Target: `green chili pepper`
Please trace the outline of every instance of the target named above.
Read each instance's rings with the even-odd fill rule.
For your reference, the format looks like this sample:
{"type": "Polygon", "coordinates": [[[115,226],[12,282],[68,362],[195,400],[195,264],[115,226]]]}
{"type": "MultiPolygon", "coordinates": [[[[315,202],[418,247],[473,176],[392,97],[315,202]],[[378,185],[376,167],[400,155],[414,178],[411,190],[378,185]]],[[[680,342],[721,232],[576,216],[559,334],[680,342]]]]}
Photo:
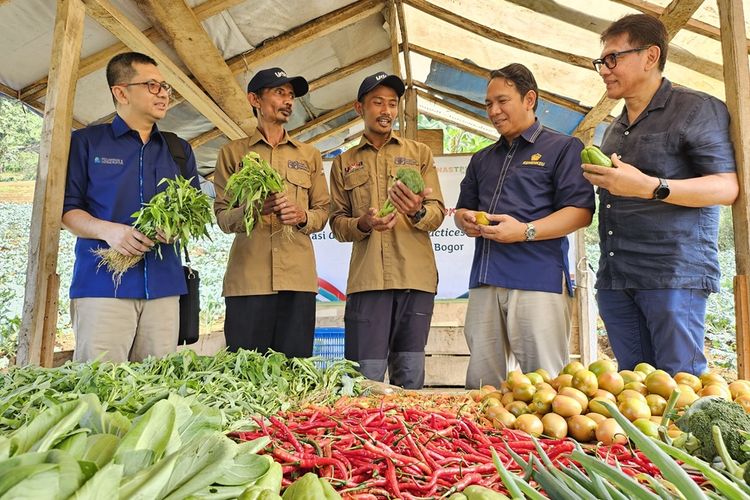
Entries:
{"type": "Polygon", "coordinates": [[[582,163],[588,164],[592,164],[605,167],[613,167],[611,159],[604,154],[598,147],[594,146],[588,146],[582,150],[581,155],[582,163]]]}

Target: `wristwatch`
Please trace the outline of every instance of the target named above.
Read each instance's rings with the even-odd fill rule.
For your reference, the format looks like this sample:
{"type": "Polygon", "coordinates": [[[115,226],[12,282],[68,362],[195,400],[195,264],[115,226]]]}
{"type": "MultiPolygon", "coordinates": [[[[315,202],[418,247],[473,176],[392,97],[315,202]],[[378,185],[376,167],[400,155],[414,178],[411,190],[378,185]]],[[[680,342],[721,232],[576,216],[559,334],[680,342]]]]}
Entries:
{"type": "Polygon", "coordinates": [[[426,209],[423,205],[411,218],[411,219],[415,225],[416,224],[420,222],[422,218],[426,215],[426,209]]]}
{"type": "Polygon", "coordinates": [[[525,241],[533,241],[536,237],[536,229],[533,223],[528,223],[526,224],[525,235],[525,241]]]}
{"type": "Polygon", "coordinates": [[[653,195],[653,200],[663,200],[670,195],[670,188],[668,184],[666,179],[659,178],[659,183],[658,187],[654,190],[653,195]]]}

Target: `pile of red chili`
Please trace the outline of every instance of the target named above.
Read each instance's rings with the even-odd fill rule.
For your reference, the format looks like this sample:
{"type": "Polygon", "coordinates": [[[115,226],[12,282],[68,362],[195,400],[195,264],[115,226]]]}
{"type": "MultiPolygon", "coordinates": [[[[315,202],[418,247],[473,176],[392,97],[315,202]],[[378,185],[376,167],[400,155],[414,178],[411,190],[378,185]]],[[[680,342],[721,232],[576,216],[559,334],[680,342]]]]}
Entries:
{"type": "MultiPolygon", "coordinates": [[[[491,448],[495,449],[506,468],[512,471],[522,470],[508,452],[506,446],[526,459],[532,454],[536,455],[534,443],[527,434],[509,429],[498,430],[477,425],[474,421],[445,412],[386,406],[371,408],[351,406],[337,409],[312,408],[258,422],[258,431],[233,433],[238,440],[250,440],[269,435],[271,441],[266,450],[283,466],[285,486],[309,470],[325,478],[346,498],[411,498],[440,496],[463,490],[467,485],[476,484],[506,493],[492,460],[491,448]]],[[[598,455],[612,464],[615,459],[628,475],[642,474],[660,475],[648,458],[623,448],[612,453],[606,448],[599,448],[598,455]]],[[[538,439],[539,443],[553,463],[563,465],[572,463],[569,456],[576,444],[568,439],[538,439]]]]}

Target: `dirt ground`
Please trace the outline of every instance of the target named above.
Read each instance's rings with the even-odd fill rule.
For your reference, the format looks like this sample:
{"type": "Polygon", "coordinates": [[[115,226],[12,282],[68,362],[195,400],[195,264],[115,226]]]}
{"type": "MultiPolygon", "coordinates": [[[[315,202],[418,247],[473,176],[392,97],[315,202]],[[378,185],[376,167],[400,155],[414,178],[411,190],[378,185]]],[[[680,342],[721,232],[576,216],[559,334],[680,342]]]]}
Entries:
{"type": "Polygon", "coordinates": [[[35,185],[35,181],[14,181],[12,182],[0,182],[0,202],[15,203],[32,203],[35,185]]]}

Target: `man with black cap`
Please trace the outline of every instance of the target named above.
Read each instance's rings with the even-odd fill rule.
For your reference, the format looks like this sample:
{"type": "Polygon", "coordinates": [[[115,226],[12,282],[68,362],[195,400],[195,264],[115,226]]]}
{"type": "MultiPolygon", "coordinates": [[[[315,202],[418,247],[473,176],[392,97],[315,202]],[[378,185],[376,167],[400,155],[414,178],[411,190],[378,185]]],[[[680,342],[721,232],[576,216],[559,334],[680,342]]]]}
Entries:
{"type": "Polygon", "coordinates": [[[410,389],[420,389],[424,382],[424,350],[428,336],[437,285],[437,270],[429,233],[441,226],[445,211],[438,179],[431,152],[426,145],[392,135],[392,125],[398,114],[398,103],[405,90],[403,81],[397,76],[380,72],[366,78],[360,86],[354,108],[364,121],[363,137],[359,144],[335,159],[331,171],[331,228],[337,240],[354,242],[347,286],[345,355],[347,359],[359,361],[361,373],[370,379],[382,382],[387,368],[390,383],[410,389]],[[395,176],[403,168],[417,170],[424,180],[426,188],[420,193],[414,193],[395,176]],[[396,208],[395,212],[380,217],[378,211],[389,198],[396,208]]]}
{"type": "Polygon", "coordinates": [[[226,302],[225,333],[228,350],[233,351],[242,348],[263,351],[270,349],[296,357],[308,357],[312,355],[315,315],[315,298],[318,288],[314,254],[310,235],[323,229],[328,215],[329,197],[319,150],[290,138],[284,127],[290,118],[294,99],[308,93],[308,83],[302,76],[290,77],[279,67],[258,71],[248,84],[247,97],[258,120],[258,129],[251,137],[228,142],[220,151],[215,172],[216,197],[214,207],[218,224],[225,233],[236,233],[224,279],[223,294],[226,302]],[[286,184],[285,192],[272,195],[263,201],[261,221],[253,228],[251,236],[246,235],[243,220],[245,206],[230,208],[225,189],[228,178],[242,167],[241,158],[251,151],[256,152],[282,175],[286,184]],[[291,238],[281,229],[286,225],[294,228],[291,238]]]}

